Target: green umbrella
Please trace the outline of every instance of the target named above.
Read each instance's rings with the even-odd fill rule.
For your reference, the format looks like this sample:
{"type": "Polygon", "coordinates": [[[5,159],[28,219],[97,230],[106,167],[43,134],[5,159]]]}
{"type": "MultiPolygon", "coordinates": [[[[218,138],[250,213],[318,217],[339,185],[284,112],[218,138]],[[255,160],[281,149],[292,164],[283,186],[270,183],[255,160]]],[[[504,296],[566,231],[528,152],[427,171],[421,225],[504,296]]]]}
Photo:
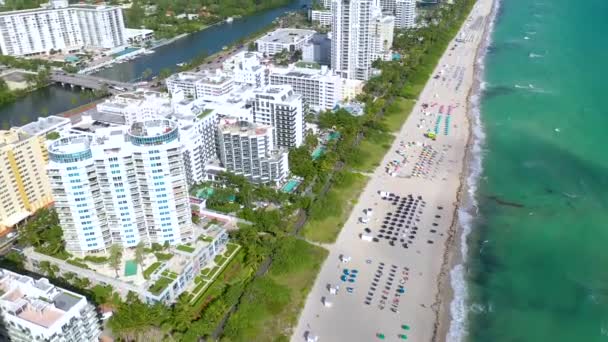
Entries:
{"type": "Polygon", "coordinates": [[[407,338],[407,336],[403,334],[399,335],[399,338],[403,340],[406,340],[407,338]]]}
{"type": "Polygon", "coordinates": [[[404,325],[401,326],[401,328],[405,330],[409,330],[411,328],[409,326],[404,324],[404,325]]]}
{"type": "Polygon", "coordinates": [[[376,336],[380,339],[384,339],[385,337],[385,335],[381,333],[377,333],[376,336]]]}

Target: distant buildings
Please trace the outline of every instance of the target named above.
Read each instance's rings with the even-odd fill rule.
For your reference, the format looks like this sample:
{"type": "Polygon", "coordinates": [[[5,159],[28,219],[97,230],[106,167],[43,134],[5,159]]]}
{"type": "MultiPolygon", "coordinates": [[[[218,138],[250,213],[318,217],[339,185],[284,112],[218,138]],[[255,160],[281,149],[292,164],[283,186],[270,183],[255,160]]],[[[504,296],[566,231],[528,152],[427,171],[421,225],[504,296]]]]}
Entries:
{"type": "Polygon", "coordinates": [[[342,99],[342,90],[341,88],[342,80],[339,76],[332,74],[331,70],[326,67],[317,67],[314,65],[309,68],[304,68],[293,65],[287,67],[276,67],[271,69],[270,78],[271,85],[291,85],[295,93],[301,94],[304,101],[311,108],[318,111],[323,110],[332,109],[338,101],[342,99]]]}
{"type": "Polygon", "coordinates": [[[254,183],[275,184],[285,179],[289,172],[288,155],[286,149],[277,149],[274,139],[273,126],[252,123],[229,118],[221,119],[218,131],[218,145],[221,164],[227,170],[238,175],[242,175],[254,183]]]}
{"type": "Polygon", "coordinates": [[[332,15],[331,10],[311,10],[310,15],[310,20],[313,22],[318,22],[320,26],[323,26],[330,27],[332,22],[332,15]]]}
{"type": "Polygon", "coordinates": [[[73,135],[58,139],[49,146],[49,163],[47,169],[56,208],[64,234],[67,252],[81,255],[88,252],[104,252],[113,244],[119,244],[125,247],[132,247],[141,241],[145,243],[174,244],[190,240],[192,236],[191,215],[188,197],[187,179],[177,125],[173,120],[156,119],[135,123],[127,129],[123,127],[102,129],[91,135],[73,135]]]}
{"type": "Polygon", "coordinates": [[[302,61],[307,62],[314,62],[323,65],[330,65],[331,61],[331,41],[326,34],[319,34],[317,33],[311,37],[310,41],[304,44],[302,48],[302,61]]]}
{"type": "Polygon", "coordinates": [[[179,90],[183,91],[186,97],[195,98],[216,97],[230,93],[234,87],[234,78],[230,75],[219,70],[215,72],[207,71],[195,73],[193,72],[183,72],[175,74],[166,79],[167,90],[172,94],[179,90]]]}
{"type": "Polygon", "coordinates": [[[107,123],[131,125],[135,122],[154,118],[159,115],[163,117],[172,113],[171,99],[167,94],[154,91],[138,90],[139,91],[121,93],[112,97],[97,105],[97,112],[93,114],[93,119],[107,123]]]}
{"type": "Polygon", "coordinates": [[[53,51],[74,52],[84,48],[90,48],[111,49],[127,43],[122,12],[119,7],[100,5],[87,5],[83,4],[69,5],[67,0],[52,0],[44,8],[6,12],[0,13],[0,49],[2,54],[16,56],[30,56],[49,53],[53,51]]]}
{"type": "Polygon", "coordinates": [[[93,305],[83,296],[55,286],[45,278],[35,280],[31,277],[15,273],[4,269],[0,269],[0,311],[2,316],[3,326],[0,330],[0,340],[18,342],[44,341],[53,342],[89,342],[98,341],[101,331],[101,324],[93,305]]]}
{"type": "Polygon", "coordinates": [[[310,40],[310,39],[316,32],[311,30],[287,28],[283,29],[277,29],[256,40],[257,50],[258,51],[267,55],[268,57],[285,50],[289,52],[293,52],[297,50],[301,50],[303,45],[310,40]]]}
{"type": "Polygon", "coordinates": [[[273,140],[277,147],[282,147],[288,149],[298,147],[303,143],[304,131],[304,115],[302,95],[294,92],[290,85],[272,85],[255,91],[255,98],[253,101],[253,122],[260,124],[269,125],[272,127],[273,140]]]}
{"type": "Polygon", "coordinates": [[[235,83],[241,85],[249,85],[255,88],[263,87],[268,85],[268,71],[265,65],[262,64],[262,54],[257,52],[252,52],[242,51],[226,60],[223,64],[223,71],[232,73],[235,83]]]}
{"type": "Polygon", "coordinates": [[[396,28],[401,28],[406,29],[415,27],[416,21],[416,0],[396,0],[395,9],[395,18],[396,16],[395,25],[396,28]]]}
{"type": "Polygon", "coordinates": [[[39,209],[52,203],[52,197],[49,182],[44,171],[47,163],[48,157],[45,145],[45,135],[28,134],[24,129],[14,128],[8,131],[0,131],[0,232],[15,225],[39,209]]]}

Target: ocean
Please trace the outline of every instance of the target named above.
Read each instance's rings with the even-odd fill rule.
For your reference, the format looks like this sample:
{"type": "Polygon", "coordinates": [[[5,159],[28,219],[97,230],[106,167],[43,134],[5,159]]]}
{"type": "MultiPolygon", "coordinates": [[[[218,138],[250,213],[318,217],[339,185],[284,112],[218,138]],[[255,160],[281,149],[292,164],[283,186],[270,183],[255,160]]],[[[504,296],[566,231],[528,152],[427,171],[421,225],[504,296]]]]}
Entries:
{"type": "Polygon", "coordinates": [[[474,96],[472,109],[474,140],[467,181],[468,197],[458,215],[463,232],[461,248],[466,260],[451,271],[451,281],[455,297],[451,305],[452,320],[447,341],[585,341],[608,341],[608,154],[606,144],[608,128],[608,98],[606,94],[608,77],[608,0],[501,0],[486,53],[480,59],[480,88],[474,96]]]}

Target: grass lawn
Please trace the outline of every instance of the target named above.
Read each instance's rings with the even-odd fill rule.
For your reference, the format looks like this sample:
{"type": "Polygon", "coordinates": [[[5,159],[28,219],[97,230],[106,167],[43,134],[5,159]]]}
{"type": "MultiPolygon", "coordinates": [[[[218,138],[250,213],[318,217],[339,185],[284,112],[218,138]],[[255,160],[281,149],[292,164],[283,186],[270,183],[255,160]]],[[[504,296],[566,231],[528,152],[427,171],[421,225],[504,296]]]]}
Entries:
{"type": "Polygon", "coordinates": [[[380,164],[384,156],[389,149],[394,139],[392,134],[375,131],[373,131],[366,135],[366,138],[362,140],[358,147],[358,151],[359,157],[357,158],[357,162],[352,165],[353,168],[362,172],[373,172],[380,164]]]}
{"type": "Polygon", "coordinates": [[[149,289],[150,292],[156,295],[160,294],[167,286],[173,282],[173,279],[168,278],[164,277],[160,277],[149,289]]]}
{"type": "Polygon", "coordinates": [[[390,132],[398,132],[401,128],[406,119],[411,112],[415,104],[414,100],[399,98],[385,111],[382,121],[390,132]]]}
{"type": "Polygon", "coordinates": [[[288,249],[292,259],[283,265],[273,264],[268,274],[261,278],[256,279],[246,291],[237,310],[228,321],[222,341],[288,341],[291,331],[296,324],[308,294],[313,285],[318,272],[328,253],[325,249],[310,244],[302,240],[293,239],[288,249]]]}
{"type": "Polygon", "coordinates": [[[325,243],[330,243],[335,241],[344,223],[350,214],[351,210],[367,182],[368,177],[355,173],[352,182],[346,186],[338,186],[338,184],[334,184],[326,196],[331,201],[338,206],[337,210],[333,210],[333,214],[327,216],[321,219],[311,218],[305,225],[302,233],[304,237],[313,241],[325,243]]]}
{"type": "Polygon", "coordinates": [[[190,253],[194,252],[195,250],[194,248],[186,245],[179,245],[175,248],[178,250],[190,253]]]}
{"type": "Polygon", "coordinates": [[[162,264],[160,262],[156,262],[154,263],[144,270],[143,275],[145,279],[149,279],[150,275],[162,264]]]}

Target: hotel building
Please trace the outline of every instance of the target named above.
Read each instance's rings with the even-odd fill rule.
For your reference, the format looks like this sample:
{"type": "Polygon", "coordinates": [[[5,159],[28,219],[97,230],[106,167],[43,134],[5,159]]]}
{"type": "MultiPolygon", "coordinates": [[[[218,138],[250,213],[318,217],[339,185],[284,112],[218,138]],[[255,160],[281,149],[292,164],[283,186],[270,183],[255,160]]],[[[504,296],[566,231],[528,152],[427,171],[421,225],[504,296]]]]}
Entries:
{"type": "Polygon", "coordinates": [[[118,7],[102,5],[87,5],[83,4],[69,5],[67,0],[52,0],[49,4],[41,8],[6,12],[0,13],[0,52],[5,55],[20,56],[29,56],[41,54],[47,54],[53,51],[72,52],[87,48],[111,49],[126,44],[125,28],[121,9],[118,7]]]}
{"type": "Polygon", "coordinates": [[[5,269],[0,269],[0,310],[4,327],[0,331],[0,340],[4,341],[21,342],[41,341],[54,342],[97,342],[102,331],[100,321],[93,305],[89,303],[84,296],[56,287],[45,278],[35,280],[31,277],[12,272],[5,269]]]}
{"type": "Polygon", "coordinates": [[[217,69],[216,72],[205,71],[196,73],[192,72],[183,72],[175,74],[166,79],[166,85],[168,90],[172,95],[176,92],[180,90],[184,92],[185,97],[194,98],[212,98],[228,94],[234,89],[234,80],[232,76],[217,69]]]}
{"type": "Polygon", "coordinates": [[[271,69],[270,78],[271,85],[290,85],[295,93],[301,94],[304,101],[309,107],[317,111],[322,110],[331,110],[341,99],[341,84],[342,80],[339,76],[332,74],[331,70],[324,66],[318,68],[303,68],[292,65],[288,67],[276,67],[271,69]]]}
{"type": "Polygon", "coordinates": [[[395,15],[395,28],[407,29],[415,27],[416,15],[416,0],[396,0],[395,15]]]}
{"type": "Polygon", "coordinates": [[[298,147],[303,143],[304,129],[305,129],[303,107],[302,95],[295,93],[290,85],[272,85],[255,91],[255,98],[253,101],[253,121],[259,124],[272,126],[273,141],[277,147],[283,147],[288,149],[298,147]]]}
{"type": "Polygon", "coordinates": [[[273,184],[280,183],[289,174],[288,155],[286,149],[277,149],[274,140],[273,127],[229,118],[220,119],[220,124],[218,128],[218,145],[221,164],[229,171],[247,178],[254,183],[273,184]]]}
{"type": "Polygon", "coordinates": [[[291,52],[302,49],[302,47],[316,32],[312,30],[285,28],[281,28],[267,34],[256,41],[257,51],[266,54],[267,56],[271,56],[284,50],[291,52]]]}
{"type": "Polygon", "coordinates": [[[133,247],[141,241],[145,243],[174,244],[189,241],[192,237],[191,215],[187,185],[187,178],[177,124],[167,119],[155,119],[135,123],[128,128],[124,127],[101,129],[90,135],[82,134],[60,138],[49,146],[49,162],[47,169],[56,208],[64,234],[66,249],[73,254],[82,255],[88,252],[104,252],[113,244],[119,244],[125,247],[133,247]]]}

